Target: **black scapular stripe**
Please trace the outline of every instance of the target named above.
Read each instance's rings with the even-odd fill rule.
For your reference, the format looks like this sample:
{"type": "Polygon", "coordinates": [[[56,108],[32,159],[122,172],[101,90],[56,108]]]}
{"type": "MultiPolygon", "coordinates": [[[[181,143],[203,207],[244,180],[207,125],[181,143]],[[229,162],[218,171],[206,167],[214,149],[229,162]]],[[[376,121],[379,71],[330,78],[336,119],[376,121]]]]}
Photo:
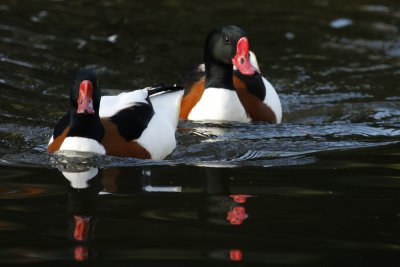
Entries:
{"type": "Polygon", "coordinates": [[[110,119],[117,127],[120,134],[124,139],[128,141],[138,139],[141,135],[143,131],[147,128],[148,124],[153,116],[154,115],[154,111],[152,106],[148,104],[142,103],[136,103],[136,104],[120,111],[116,114],[111,117],[110,119]]]}

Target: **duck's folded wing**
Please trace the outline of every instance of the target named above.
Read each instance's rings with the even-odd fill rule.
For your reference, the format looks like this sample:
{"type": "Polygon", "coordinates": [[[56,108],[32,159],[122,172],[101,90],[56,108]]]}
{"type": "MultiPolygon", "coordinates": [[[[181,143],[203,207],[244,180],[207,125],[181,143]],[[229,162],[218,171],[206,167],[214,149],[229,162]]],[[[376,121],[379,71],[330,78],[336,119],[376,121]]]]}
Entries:
{"type": "Polygon", "coordinates": [[[153,95],[150,98],[152,104],[155,112],[157,114],[163,118],[171,124],[175,128],[178,122],[181,104],[181,102],[184,92],[183,87],[182,90],[165,92],[153,95]]]}
{"type": "Polygon", "coordinates": [[[280,99],[276,91],[269,81],[264,77],[262,77],[263,83],[264,81],[265,91],[265,97],[263,102],[272,109],[275,114],[277,123],[281,123],[282,119],[282,108],[281,104],[280,99]]]}
{"type": "Polygon", "coordinates": [[[125,92],[115,96],[102,96],[100,103],[100,109],[99,113],[101,118],[107,117],[111,117],[123,110],[132,106],[136,103],[140,103],[149,104],[148,99],[148,92],[144,89],[140,89],[142,90],[137,90],[129,92],[125,92]]]}

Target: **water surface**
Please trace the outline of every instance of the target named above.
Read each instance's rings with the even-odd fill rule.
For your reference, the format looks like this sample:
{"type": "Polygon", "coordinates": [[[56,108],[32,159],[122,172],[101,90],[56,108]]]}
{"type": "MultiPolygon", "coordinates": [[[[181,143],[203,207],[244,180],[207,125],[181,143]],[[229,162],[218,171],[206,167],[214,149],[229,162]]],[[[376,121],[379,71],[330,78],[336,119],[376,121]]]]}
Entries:
{"type": "Polygon", "coordinates": [[[169,266],[225,266],[237,261],[246,266],[345,266],[386,265],[399,262],[400,180],[400,38],[399,30],[400,4],[393,0],[371,1],[312,0],[300,1],[203,1],[199,4],[183,1],[19,1],[3,0],[0,7],[0,264],[63,266],[85,261],[100,266],[156,265],[169,266]],[[55,124],[68,108],[68,92],[74,72],[79,68],[90,67],[97,70],[104,95],[162,83],[173,84],[185,71],[202,62],[202,48],[205,36],[214,26],[236,24],[248,32],[251,49],[256,52],[263,73],[275,87],[281,98],[284,113],[282,125],[248,124],[221,124],[181,122],[177,130],[178,147],[165,161],[146,161],[105,157],[83,162],[66,162],[63,157],[47,157],[46,145],[55,124]],[[89,220],[89,232],[80,242],[74,232],[76,221],[89,220]],[[78,174],[81,182],[69,183],[78,174]]]}

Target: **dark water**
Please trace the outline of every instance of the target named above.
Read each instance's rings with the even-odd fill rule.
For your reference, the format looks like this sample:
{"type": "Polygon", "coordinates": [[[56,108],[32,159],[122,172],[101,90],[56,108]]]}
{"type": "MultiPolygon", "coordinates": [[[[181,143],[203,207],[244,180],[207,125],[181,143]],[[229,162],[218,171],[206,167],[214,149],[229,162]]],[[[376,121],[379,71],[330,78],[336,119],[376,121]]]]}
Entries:
{"type": "Polygon", "coordinates": [[[0,264],[51,266],[74,265],[81,261],[98,266],[224,266],[228,265],[253,266],[391,266],[400,263],[400,4],[397,0],[363,1],[320,0],[252,1],[203,1],[199,4],[186,1],[30,1],[2,0],[0,7],[0,264]],[[63,158],[48,158],[45,148],[53,127],[68,106],[68,89],[76,68],[91,67],[97,70],[105,94],[162,83],[173,83],[188,69],[201,62],[203,39],[211,28],[226,24],[237,24],[248,32],[251,48],[256,53],[263,73],[277,89],[283,105],[284,121],[283,125],[180,123],[177,135],[179,146],[165,161],[145,161],[102,157],[87,163],[77,162],[66,164],[63,158]],[[90,165],[99,173],[80,189],[73,188],[60,170],[86,171],[90,165]],[[90,228],[87,242],[73,241],[74,216],[90,217],[90,228]]]}

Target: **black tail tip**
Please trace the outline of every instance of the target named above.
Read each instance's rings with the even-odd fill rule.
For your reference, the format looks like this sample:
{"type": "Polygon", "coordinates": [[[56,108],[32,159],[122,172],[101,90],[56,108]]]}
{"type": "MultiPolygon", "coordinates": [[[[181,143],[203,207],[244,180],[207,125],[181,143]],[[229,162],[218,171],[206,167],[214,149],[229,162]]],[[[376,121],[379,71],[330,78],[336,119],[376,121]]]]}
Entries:
{"type": "Polygon", "coordinates": [[[148,89],[149,96],[159,93],[164,92],[173,92],[183,90],[185,89],[183,87],[174,85],[175,86],[161,85],[159,86],[152,87],[148,89]]]}

